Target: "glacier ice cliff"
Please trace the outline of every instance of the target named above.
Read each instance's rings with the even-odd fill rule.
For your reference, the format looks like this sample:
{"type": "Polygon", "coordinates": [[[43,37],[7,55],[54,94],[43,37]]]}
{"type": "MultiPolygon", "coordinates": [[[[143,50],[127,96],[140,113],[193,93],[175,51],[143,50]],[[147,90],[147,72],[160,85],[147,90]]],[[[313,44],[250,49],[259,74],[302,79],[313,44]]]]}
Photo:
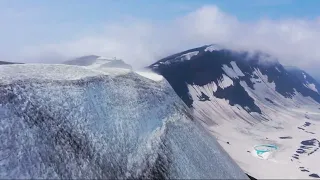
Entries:
{"type": "Polygon", "coordinates": [[[158,82],[143,77],[131,71],[115,75],[107,72],[97,71],[83,67],[66,65],[46,65],[27,64],[23,65],[0,65],[0,178],[40,178],[105,179],[148,178],[201,179],[205,178],[216,179],[248,179],[244,173],[220,146],[212,135],[207,132],[199,123],[192,118],[187,107],[165,80],[158,82]]]}

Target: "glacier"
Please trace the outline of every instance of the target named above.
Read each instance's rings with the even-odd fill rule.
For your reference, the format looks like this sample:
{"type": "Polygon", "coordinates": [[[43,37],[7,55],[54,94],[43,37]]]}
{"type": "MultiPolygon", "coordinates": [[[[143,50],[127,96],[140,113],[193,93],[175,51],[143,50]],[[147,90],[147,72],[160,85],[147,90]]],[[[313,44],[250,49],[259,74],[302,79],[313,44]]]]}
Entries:
{"type": "Polygon", "coordinates": [[[130,179],[134,178],[197,179],[249,179],[244,173],[222,148],[216,140],[191,114],[189,109],[177,95],[165,79],[155,81],[128,70],[111,69],[105,68],[96,70],[85,67],[72,65],[30,64],[18,64],[14,65],[0,65],[0,72],[0,179],[43,179],[54,179],[58,178],[69,179],[130,179]]]}

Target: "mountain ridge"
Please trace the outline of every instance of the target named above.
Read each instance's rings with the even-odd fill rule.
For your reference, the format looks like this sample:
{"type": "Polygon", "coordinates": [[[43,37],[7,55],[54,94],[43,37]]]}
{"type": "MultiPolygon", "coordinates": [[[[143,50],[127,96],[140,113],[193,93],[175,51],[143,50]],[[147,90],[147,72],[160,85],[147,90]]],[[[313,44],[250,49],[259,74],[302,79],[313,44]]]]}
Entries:
{"type": "MultiPolygon", "coordinates": [[[[180,98],[184,101],[193,112],[193,116],[201,122],[203,126],[217,138],[219,142],[237,163],[251,176],[257,178],[309,178],[320,172],[314,163],[317,156],[306,156],[309,152],[302,145],[303,151],[298,146],[310,141],[318,141],[320,137],[317,132],[320,127],[320,100],[319,87],[311,76],[296,73],[289,71],[275,58],[260,51],[255,53],[242,51],[237,51],[208,45],[187,50],[164,58],[147,67],[166,78],[180,98]],[[256,151],[256,147],[276,147],[260,154],[256,151]],[[269,173],[262,171],[258,167],[270,169],[269,173]],[[308,170],[297,168],[296,166],[307,167],[308,170]],[[283,140],[282,137],[290,137],[289,140],[283,140]]],[[[314,144],[310,149],[317,149],[318,145],[314,144]]]]}
{"type": "Polygon", "coordinates": [[[1,147],[0,151],[1,159],[0,177],[4,179],[58,179],[179,179],[183,178],[196,179],[247,179],[246,175],[217,142],[190,114],[189,109],[175,93],[167,81],[155,81],[132,71],[122,71],[117,68],[97,69],[81,66],[57,64],[15,64],[0,66],[0,121],[3,126],[0,130],[1,147]],[[119,71],[115,76],[114,71],[119,71]]]}
{"type": "MultiPolygon", "coordinates": [[[[189,72],[195,70],[197,74],[206,73],[212,76],[212,79],[208,79],[203,81],[214,81],[217,83],[216,78],[222,78],[222,74],[226,74],[224,70],[222,70],[222,66],[224,65],[228,66],[225,68],[232,68],[231,62],[235,61],[242,71],[244,71],[244,75],[238,76],[236,75],[238,79],[245,81],[249,87],[253,89],[253,83],[246,74],[252,75],[255,68],[259,68],[262,74],[268,74],[267,81],[270,82],[275,82],[277,92],[286,97],[289,98],[294,95],[294,88],[300,93],[304,95],[308,95],[315,99],[318,102],[320,102],[320,96],[310,91],[310,89],[297,85],[301,83],[291,78],[285,68],[277,61],[265,61],[265,58],[261,61],[260,57],[271,57],[268,55],[262,54],[259,52],[250,57],[247,52],[238,52],[230,50],[224,49],[214,50],[209,52],[205,50],[212,46],[207,45],[185,51],[169,56],[158,61],[150,65],[149,68],[165,76],[167,75],[163,71],[168,70],[169,64],[171,69],[179,66],[179,68],[185,68],[185,72],[189,72]],[[194,56],[190,57],[189,61],[181,60],[180,56],[194,51],[200,51],[201,53],[194,56]],[[213,70],[216,72],[206,72],[206,66],[210,66],[210,67],[219,65],[213,70]],[[202,62],[206,64],[200,67],[202,62]],[[278,81],[287,82],[285,83],[281,83],[278,81]],[[200,62],[195,63],[198,59],[200,62]],[[210,62],[210,59],[215,60],[210,62]],[[272,73],[268,73],[269,70],[272,73]]],[[[202,82],[204,77],[201,79],[192,79],[186,76],[185,79],[187,83],[194,83],[198,85],[202,85],[205,83],[202,82]]],[[[186,98],[188,97],[183,97],[185,102],[190,106],[191,102],[186,98]]],[[[232,75],[226,75],[230,78],[232,75]]],[[[182,93],[176,92],[180,95],[182,93]]]]}

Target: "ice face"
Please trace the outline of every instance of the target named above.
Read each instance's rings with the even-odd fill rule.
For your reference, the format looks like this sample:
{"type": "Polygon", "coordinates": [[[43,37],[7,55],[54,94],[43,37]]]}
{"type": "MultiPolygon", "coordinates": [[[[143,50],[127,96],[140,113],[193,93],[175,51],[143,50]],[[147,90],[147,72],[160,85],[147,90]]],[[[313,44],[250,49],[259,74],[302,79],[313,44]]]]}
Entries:
{"type": "Polygon", "coordinates": [[[23,68],[24,65],[19,65],[20,69],[25,69],[23,74],[14,73],[18,66],[6,67],[6,77],[0,77],[0,178],[60,178],[87,179],[146,178],[187,178],[198,179],[202,178],[219,179],[243,179],[247,178],[242,171],[217,143],[213,136],[208,133],[191,116],[187,108],[166,81],[154,81],[132,72],[115,76],[111,76],[106,73],[100,74],[91,70],[73,66],[55,65],[33,66],[33,68],[23,68]],[[71,73],[76,70],[77,75],[70,78],[63,79],[61,73],[71,73]],[[46,73],[52,77],[46,76],[39,76],[46,73]],[[69,67],[61,71],[57,69],[69,67]],[[33,78],[27,78],[31,74],[33,78]],[[18,76],[23,76],[22,80],[18,76]]]}

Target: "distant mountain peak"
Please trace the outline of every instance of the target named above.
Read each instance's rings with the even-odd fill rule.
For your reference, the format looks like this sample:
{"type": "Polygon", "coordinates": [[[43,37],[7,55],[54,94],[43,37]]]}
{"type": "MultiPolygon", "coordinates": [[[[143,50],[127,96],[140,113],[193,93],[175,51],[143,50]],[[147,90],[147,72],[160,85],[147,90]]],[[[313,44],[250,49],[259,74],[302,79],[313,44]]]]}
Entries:
{"type": "Polygon", "coordinates": [[[93,68],[117,68],[132,69],[132,67],[128,64],[127,64],[121,59],[119,59],[115,57],[108,57],[93,55],[89,55],[80,57],[64,62],[63,64],[74,65],[83,66],[87,66],[93,68]]]}
{"type": "Polygon", "coordinates": [[[308,178],[308,174],[300,174],[301,168],[309,168],[303,172],[310,172],[309,176],[315,177],[319,176],[311,172],[318,172],[313,164],[317,157],[308,152],[305,144],[310,141],[313,148],[319,149],[320,145],[319,140],[315,139],[317,130],[320,125],[318,121],[320,117],[320,85],[307,73],[297,68],[286,69],[275,57],[260,51],[253,51],[249,52],[216,47],[208,45],[187,50],[164,58],[152,64],[148,67],[161,75],[169,82],[178,95],[190,109],[195,120],[200,121],[219,141],[224,148],[239,164],[246,172],[258,179],[279,178],[284,179],[294,177],[298,179],[308,178]],[[256,148],[261,143],[260,147],[269,147],[265,143],[272,143],[277,146],[281,146],[280,153],[273,157],[272,150],[262,152],[256,148]],[[273,171],[261,171],[261,167],[267,167],[273,171]],[[282,140],[283,135],[289,135],[290,140],[282,140]],[[255,158],[264,159],[256,162],[255,158]],[[309,130],[307,126],[314,126],[309,130]],[[293,155],[290,161],[289,155],[293,155]],[[284,174],[282,168],[286,170],[284,174]],[[300,169],[296,168],[299,164],[300,169]],[[312,123],[318,125],[309,125],[312,123]]]}
{"type": "MultiPolygon", "coordinates": [[[[168,80],[179,95],[190,108],[195,100],[189,95],[190,86],[206,86],[210,84],[215,91],[209,92],[205,96],[209,97],[213,95],[217,98],[226,99],[230,105],[240,105],[247,111],[261,113],[261,110],[255,101],[256,97],[251,97],[250,92],[261,88],[262,84],[265,84],[266,88],[271,88],[275,94],[279,94],[286,98],[293,98],[298,92],[306,97],[310,97],[320,103],[320,98],[318,91],[320,88],[310,75],[306,76],[309,80],[298,79],[293,76],[280,63],[277,58],[267,53],[260,51],[254,51],[250,52],[244,51],[236,51],[219,46],[215,44],[211,44],[187,50],[164,58],[151,65],[150,68],[164,76],[168,80]],[[221,79],[225,80],[230,78],[229,86],[225,88],[221,83],[221,79]]],[[[267,97],[267,99],[272,99],[272,97],[267,97]]],[[[200,92],[199,96],[203,96],[200,92]]],[[[274,94],[274,97],[279,96],[274,94]]]]}

